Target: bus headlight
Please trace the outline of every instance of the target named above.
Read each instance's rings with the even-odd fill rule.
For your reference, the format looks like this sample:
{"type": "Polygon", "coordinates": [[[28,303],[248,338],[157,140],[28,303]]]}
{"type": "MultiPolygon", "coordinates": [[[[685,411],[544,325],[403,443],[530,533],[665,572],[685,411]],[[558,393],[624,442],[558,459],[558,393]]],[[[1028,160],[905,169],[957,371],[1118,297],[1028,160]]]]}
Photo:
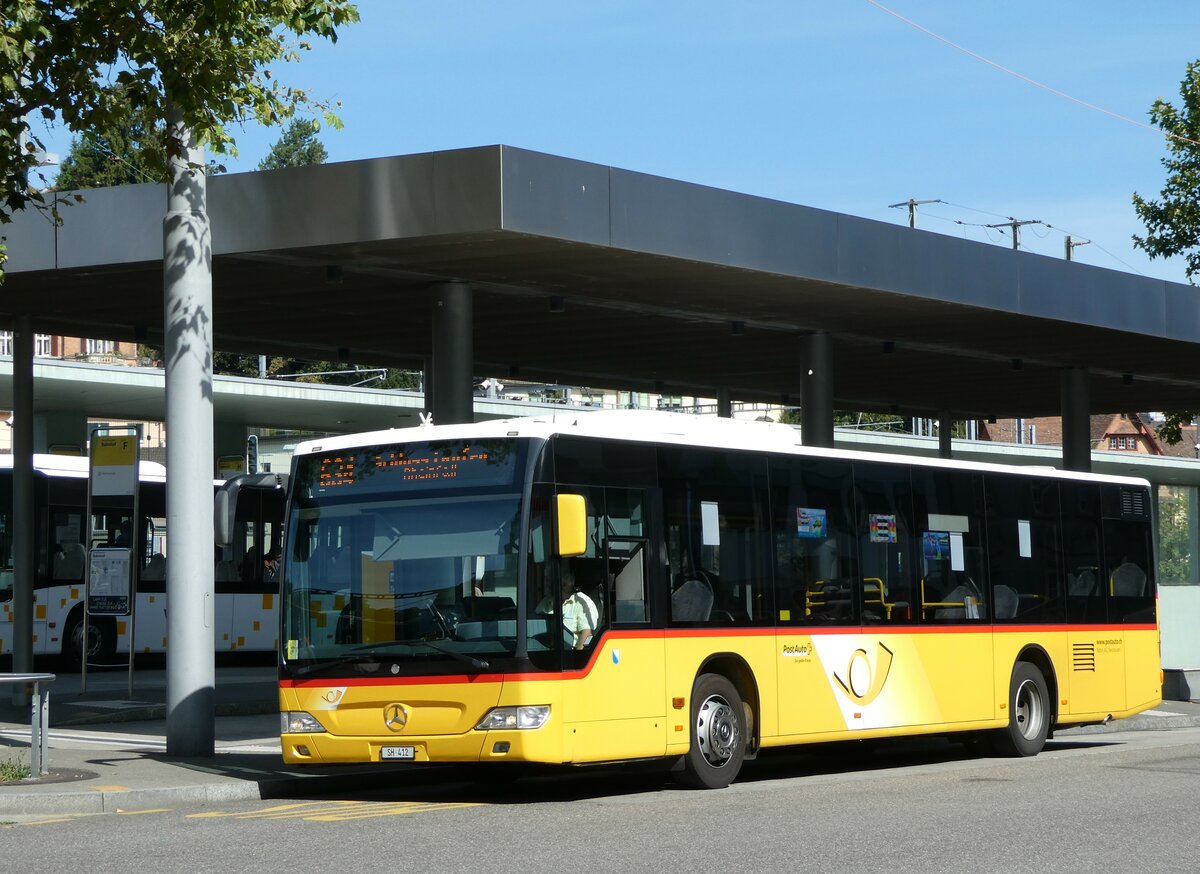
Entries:
{"type": "Polygon", "coordinates": [[[326,731],[319,721],[309,713],[301,711],[286,711],[281,713],[281,734],[320,733],[326,731]]]}
{"type": "Polygon", "coordinates": [[[515,707],[500,707],[492,709],[476,726],[476,730],[485,730],[538,729],[546,723],[550,714],[550,705],[532,705],[515,707]]]}

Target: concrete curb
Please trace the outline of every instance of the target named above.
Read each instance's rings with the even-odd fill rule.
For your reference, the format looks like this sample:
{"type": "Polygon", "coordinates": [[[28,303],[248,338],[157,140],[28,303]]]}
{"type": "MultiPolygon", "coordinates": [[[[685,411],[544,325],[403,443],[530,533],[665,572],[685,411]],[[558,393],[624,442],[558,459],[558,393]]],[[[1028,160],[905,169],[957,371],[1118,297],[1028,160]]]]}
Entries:
{"type": "Polygon", "coordinates": [[[321,794],[384,788],[395,783],[395,773],[375,771],[370,773],[357,771],[343,774],[285,777],[259,781],[233,779],[212,783],[116,790],[31,791],[8,793],[0,786],[0,815],[31,815],[92,814],[197,804],[209,804],[261,800],[311,797],[321,794]]]}

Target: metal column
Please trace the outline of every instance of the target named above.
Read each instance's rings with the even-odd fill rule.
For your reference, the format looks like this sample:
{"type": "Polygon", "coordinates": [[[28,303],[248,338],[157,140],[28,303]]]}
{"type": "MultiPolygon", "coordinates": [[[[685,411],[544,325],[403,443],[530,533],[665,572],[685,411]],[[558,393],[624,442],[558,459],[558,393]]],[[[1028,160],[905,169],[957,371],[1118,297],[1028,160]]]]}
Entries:
{"type": "Polygon", "coordinates": [[[801,436],[803,444],[809,446],[830,447],[834,446],[832,338],[830,334],[823,332],[802,335],[800,342],[801,390],[801,436]]]}
{"type": "Polygon", "coordinates": [[[1063,431],[1063,469],[1088,472],[1091,468],[1090,408],[1088,380],[1088,371],[1084,368],[1064,368],[1060,373],[1061,400],[1063,431]]]}
{"type": "Polygon", "coordinates": [[[432,407],[434,424],[454,424],[473,422],[473,310],[472,291],[469,284],[461,282],[446,282],[434,285],[433,318],[433,367],[432,380],[433,390],[432,407]]]}
{"type": "Polygon", "coordinates": [[[944,458],[952,458],[952,436],[954,424],[954,420],[949,412],[942,412],[938,421],[939,457],[944,458]]]}
{"type": "MultiPolygon", "coordinates": [[[[30,673],[33,669],[35,526],[33,467],[33,366],[34,336],[30,318],[25,314],[15,318],[13,336],[13,411],[12,434],[13,460],[13,601],[12,605],[14,625],[12,670],[16,673],[30,673]]],[[[15,687],[12,698],[15,705],[24,706],[28,699],[24,685],[15,687]]]]}
{"type": "MultiPolygon", "coordinates": [[[[206,210],[205,150],[190,142],[186,159],[171,158],[163,252],[167,451],[167,524],[171,539],[167,578],[167,754],[174,756],[212,756],[215,742],[214,592],[213,451],[214,444],[211,237],[206,210]]],[[[176,118],[172,123],[187,141],[192,139],[176,118]]]]}
{"type": "Polygon", "coordinates": [[[730,390],[727,386],[722,386],[718,388],[717,397],[717,413],[718,417],[727,418],[732,418],[732,402],[730,390]]]}

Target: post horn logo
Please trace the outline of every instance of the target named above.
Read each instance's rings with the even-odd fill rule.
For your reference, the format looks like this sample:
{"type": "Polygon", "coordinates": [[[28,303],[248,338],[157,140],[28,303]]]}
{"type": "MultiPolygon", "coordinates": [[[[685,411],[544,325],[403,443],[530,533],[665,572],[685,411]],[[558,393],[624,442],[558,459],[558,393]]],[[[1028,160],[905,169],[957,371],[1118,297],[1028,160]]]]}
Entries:
{"type": "Polygon", "coordinates": [[[881,692],[888,676],[893,658],[893,652],[879,641],[873,669],[865,649],[857,649],[850,656],[845,673],[846,680],[834,672],[833,678],[848,697],[863,706],[870,704],[881,692]]]}
{"type": "Polygon", "coordinates": [[[394,732],[399,732],[403,730],[407,724],[409,717],[409,711],[407,707],[401,704],[390,704],[385,708],[384,715],[384,721],[387,728],[394,732]]]}

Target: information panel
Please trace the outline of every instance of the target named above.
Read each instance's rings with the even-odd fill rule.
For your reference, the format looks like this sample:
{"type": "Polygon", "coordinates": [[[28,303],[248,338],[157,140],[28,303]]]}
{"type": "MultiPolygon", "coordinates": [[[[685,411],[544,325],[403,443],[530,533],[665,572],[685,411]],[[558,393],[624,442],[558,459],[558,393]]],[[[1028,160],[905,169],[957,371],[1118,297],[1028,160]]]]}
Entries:
{"type": "Polygon", "coordinates": [[[91,549],[89,556],[88,581],[88,612],[92,615],[126,616],[130,614],[131,594],[131,549],[124,547],[100,547],[91,549]]]}

